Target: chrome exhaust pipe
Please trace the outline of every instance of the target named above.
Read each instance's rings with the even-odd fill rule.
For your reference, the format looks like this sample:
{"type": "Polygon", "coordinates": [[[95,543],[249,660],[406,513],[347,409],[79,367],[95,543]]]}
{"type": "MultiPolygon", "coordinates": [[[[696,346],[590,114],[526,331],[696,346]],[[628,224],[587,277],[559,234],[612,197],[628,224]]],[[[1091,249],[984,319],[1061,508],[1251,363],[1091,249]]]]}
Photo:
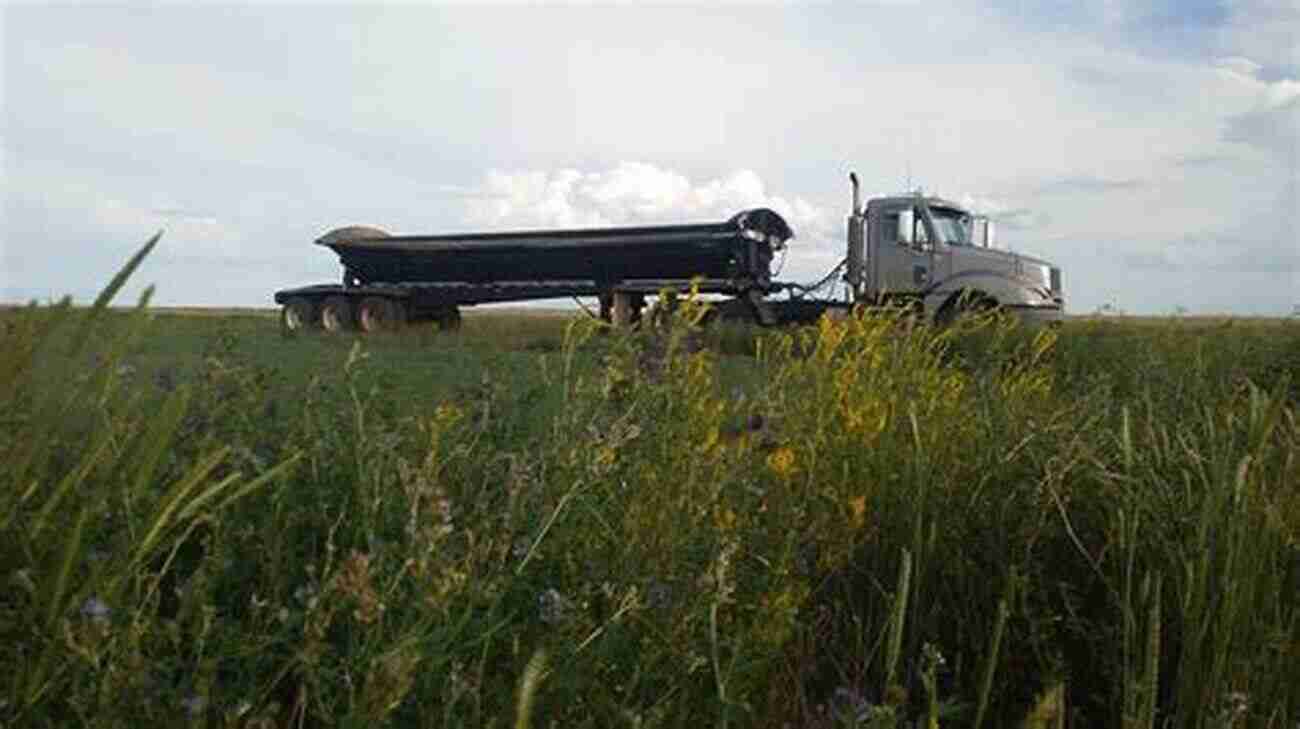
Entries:
{"type": "Polygon", "coordinates": [[[865,278],[863,269],[866,255],[865,248],[865,220],[862,214],[859,179],[854,171],[848,174],[852,185],[852,211],[847,220],[847,233],[845,262],[846,270],[844,278],[849,288],[848,294],[850,302],[857,301],[862,294],[863,284],[865,278]]]}

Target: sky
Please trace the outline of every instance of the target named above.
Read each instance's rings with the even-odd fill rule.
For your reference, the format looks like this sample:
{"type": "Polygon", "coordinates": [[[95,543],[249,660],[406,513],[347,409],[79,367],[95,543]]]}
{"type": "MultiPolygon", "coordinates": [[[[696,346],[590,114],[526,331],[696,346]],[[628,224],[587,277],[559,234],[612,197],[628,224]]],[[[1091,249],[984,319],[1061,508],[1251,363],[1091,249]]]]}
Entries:
{"type": "Polygon", "coordinates": [[[337,258],[310,242],[333,227],[366,223],[400,234],[724,220],[745,207],[772,206],[796,231],[780,279],[814,281],[843,257],[849,171],[856,169],[869,196],[920,186],[994,218],[1001,243],[1062,266],[1069,312],[1290,314],[1300,306],[1300,246],[1297,141],[1300,136],[1300,0],[912,1],[830,4],[513,5],[229,4],[0,5],[0,190],[0,301],[90,300],[134,250],[158,229],[165,235],[124,294],[128,302],[151,282],[159,305],[270,307],[275,289],[339,280],[337,258]]]}

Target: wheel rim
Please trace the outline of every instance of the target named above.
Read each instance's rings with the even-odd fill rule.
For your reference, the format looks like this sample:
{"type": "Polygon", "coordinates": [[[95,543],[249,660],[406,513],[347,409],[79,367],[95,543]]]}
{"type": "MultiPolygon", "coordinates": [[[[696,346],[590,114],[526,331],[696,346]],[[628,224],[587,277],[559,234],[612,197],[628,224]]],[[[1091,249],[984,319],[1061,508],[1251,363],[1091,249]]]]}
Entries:
{"type": "Polygon", "coordinates": [[[386,307],[381,304],[369,304],[362,307],[360,318],[363,329],[368,332],[374,332],[387,328],[388,322],[386,307]]]}
{"type": "Polygon", "coordinates": [[[282,316],[281,320],[284,330],[292,332],[306,331],[321,327],[320,314],[317,308],[311,301],[301,298],[294,298],[287,301],[282,308],[282,316]]]}
{"type": "Polygon", "coordinates": [[[402,305],[397,301],[377,297],[364,300],[359,306],[357,312],[358,323],[362,330],[369,333],[376,332],[392,331],[399,328],[403,320],[402,305]]]}
{"type": "Polygon", "coordinates": [[[333,306],[326,306],[322,311],[322,323],[324,328],[330,332],[338,332],[341,328],[341,318],[337,309],[333,306]]]}

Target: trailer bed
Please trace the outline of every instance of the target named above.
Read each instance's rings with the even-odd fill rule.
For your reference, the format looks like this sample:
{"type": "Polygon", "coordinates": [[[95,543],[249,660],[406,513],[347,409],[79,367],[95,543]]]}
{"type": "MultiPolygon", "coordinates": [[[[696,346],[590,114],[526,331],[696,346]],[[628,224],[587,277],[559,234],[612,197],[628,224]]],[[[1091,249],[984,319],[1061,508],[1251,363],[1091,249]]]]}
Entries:
{"type": "Polygon", "coordinates": [[[516,283],[592,282],[604,290],[625,282],[701,278],[744,280],[763,285],[769,282],[772,258],[794,234],[782,218],[770,209],[745,210],[723,223],[444,235],[389,235],[375,229],[347,228],[336,230],[315,241],[335,251],[349,276],[359,284],[384,283],[455,284],[516,283]]]}

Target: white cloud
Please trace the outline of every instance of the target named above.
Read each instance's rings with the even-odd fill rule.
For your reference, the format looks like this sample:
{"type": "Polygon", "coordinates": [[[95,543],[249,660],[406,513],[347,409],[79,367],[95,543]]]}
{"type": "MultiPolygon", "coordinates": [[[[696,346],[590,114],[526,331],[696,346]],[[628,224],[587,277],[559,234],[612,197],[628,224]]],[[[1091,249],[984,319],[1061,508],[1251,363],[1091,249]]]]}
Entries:
{"type": "Polygon", "coordinates": [[[1293,0],[1238,0],[1227,4],[1229,16],[1225,25],[1220,32],[1220,45],[1231,54],[1250,58],[1261,67],[1280,69],[1291,75],[1300,74],[1300,5],[1293,0]]]}
{"type": "Polygon", "coordinates": [[[1263,153],[1260,161],[1267,167],[1280,168],[1283,174],[1294,174],[1297,151],[1297,140],[1300,136],[1300,78],[1282,78],[1271,82],[1253,77],[1238,76],[1237,85],[1244,90],[1249,101],[1224,120],[1223,141],[1239,143],[1263,153]]]}
{"type": "Polygon", "coordinates": [[[1236,74],[1242,76],[1253,78],[1261,70],[1262,65],[1248,58],[1240,56],[1230,56],[1217,59],[1214,63],[1215,66],[1236,74]]]}
{"type": "Polygon", "coordinates": [[[1030,208],[1028,202],[989,198],[968,194],[963,194],[959,201],[962,205],[975,214],[987,216],[1001,227],[1013,231],[1021,231],[1041,228],[1050,222],[1050,217],[1043,211],[1030,208]]]}
{"type": "Polygon", "coordinates": [[[1224,136],[1225,140],[1245,144],[1264,152],[1268,163],[1293,168],[1296,162],[1297,137],[1300,133],[1300,96],[1293,95],[1289,100],[1275,104],[1265,104],[1255,109],[1230,118],[1224,136]]]}
{"type": "Polygon", "coordinates": [[[245,236],[237,229],[220,221],[211,214],[174,207],[138,207],[120,199],[104,198],[93,203],[94,221],[112,236],[127,239],[143,230],[154,231],[163,230],[169,241],[169,247],[159,254],[164,257],[169,253],[204,258],[237,260],[248,257],[251,252],[247,247],[245,236]]]}
{"type": "Polygon", "coordinates": [[[586,227],[724,220],[745,209],[768,206],[786,218],[800,239],[825,238],[827,215],[816,205],[800,197],[791,198],[770,194],[758,174],[748,169],[737,170],[721,177],[695,182],[683,174],[644,162],[623,162],[605,170],[585,172],[579,170],[490,172],[480,187],[465,198],[464,223],[497,229],[535,227],[586,227]]]}
{"type": "Polygon", "coordinates": [[[1203,235],[1189,235],[1154,248],[1136,248],[1124,258],[1131,265],[1137,268],[1161,271],[1205,271],[1261,273],[1284,275],[1300,272],[1300,252],[1293,244],[1289,247],[1268,239],[1260,240],[1261,232],[1267,237],[1267,231],[1239,231],[1234,233],[1211,236],[1203,235]]]}

